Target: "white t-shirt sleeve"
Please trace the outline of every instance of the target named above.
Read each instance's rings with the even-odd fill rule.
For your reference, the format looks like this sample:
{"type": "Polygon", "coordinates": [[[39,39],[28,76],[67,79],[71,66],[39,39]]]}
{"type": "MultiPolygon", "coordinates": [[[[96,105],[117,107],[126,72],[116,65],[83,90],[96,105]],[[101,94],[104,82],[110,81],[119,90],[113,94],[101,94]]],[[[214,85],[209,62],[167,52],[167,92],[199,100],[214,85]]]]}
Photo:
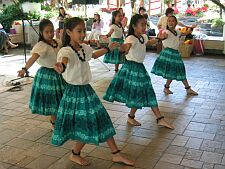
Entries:
{"type": "Polygon", "coordinates": [[[64,47],[60,49],[57,56],[57,61],[60,62],[61,62],[64,57],[68,58],[68,60],[71,56],[72,54],[73,56],[73,51],[68,47],[64,47]]]}
{"type": "Polygon", "coordinates": [[[48,44],[45,44],[45,43],[41,41],[37,43],[33,48],[31,52],[31,54],[37,53],[35,54],[37,54],[41,57],[45,56],[48,50],[48,44]]]}
{"type": "Polygon", "coordinates": [[[90,61],[92,57],[94,49],[88,45],[84,44],[81,45],[83,46],[85,53],[87,62],[88,61],[90,61]]]}
{"type": "Polygon", "coordinates": [[[110,31],[112,28],[115,32],[116,27],[117,26],[113,24],[110,26],[110,31]]]}
{"type": "Polygon", "coordinates": [[[131,35],[126,38],[124,43],[129,43],[133,46],[136,44],[135,37],[132,35],[131,35]]]}

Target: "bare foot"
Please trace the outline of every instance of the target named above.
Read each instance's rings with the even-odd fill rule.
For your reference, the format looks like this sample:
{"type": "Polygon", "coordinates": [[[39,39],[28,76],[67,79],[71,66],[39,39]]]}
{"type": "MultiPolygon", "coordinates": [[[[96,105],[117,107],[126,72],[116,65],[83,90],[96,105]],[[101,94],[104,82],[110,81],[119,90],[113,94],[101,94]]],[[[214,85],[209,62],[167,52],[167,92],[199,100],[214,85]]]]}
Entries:
{"type": "Polygon", "coordinates": [[[173,94],[173,92],[167,88],[164,88],[164,93],[168,95],[169,94],[173,94]]]}
{"type": "Polygon", "coordinates": [[[131,124],[132,125],[137,126],[141,126],[141,123],[136,120],[133,118],[128,118],[127,122],[131,124]]]}
{"type": "Polygon", "coordinates": [[[11,48],[15,48],[18,47],[18,44],[14,44],[10,45],[11,48]]]}
{"type": "Polygon", "coordinates": [[[75,155],[71,154],[69,158],[70,160],[82,166],[86,166],[90,165],[90,162],[84,158],[79,155],[75,155]]]}
{"type": "Polygon", "coordinates": [[[167,121],[166,122],[164,118],[163,118],[159,120],[158,123],[159,126],[163,126],[170,129],[174,129],[174,126],[170,125],[167,121]]]}
{"type": "Polygon", "coordinates": [[[117,153],[112,156],[112,161],[116,163],[122,163],[129,166],[134,166],[134,161],[132,161],[124,157],[119,153],[117,153]]]}

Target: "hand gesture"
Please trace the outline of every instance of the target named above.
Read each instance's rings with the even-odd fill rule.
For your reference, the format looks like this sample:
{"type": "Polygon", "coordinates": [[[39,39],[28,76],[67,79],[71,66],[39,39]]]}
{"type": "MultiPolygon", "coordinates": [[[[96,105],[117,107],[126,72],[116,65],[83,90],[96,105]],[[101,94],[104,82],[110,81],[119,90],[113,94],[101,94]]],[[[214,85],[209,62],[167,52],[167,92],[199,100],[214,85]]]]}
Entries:
{"type": "Polygon", "coordinates": [[[111,51],[116,48],[120,47],[120,44],[116,42],[113,42],[108,45],[108,46],[110,50],[111,51]]]}
{"type": "Polygon", "coordinates": [[[61,74],[63,71],[63,67],[61,63],[57,62],[55,65],[54,70],[55,68],[55,71],[61,74]]]}
{"type": "Polygon", "coordinates": [[[19,71],[18,72],[18,76],[22,78],[24,77],[25,73],[26,73],[24,69],[23,69],[19,71]]]}

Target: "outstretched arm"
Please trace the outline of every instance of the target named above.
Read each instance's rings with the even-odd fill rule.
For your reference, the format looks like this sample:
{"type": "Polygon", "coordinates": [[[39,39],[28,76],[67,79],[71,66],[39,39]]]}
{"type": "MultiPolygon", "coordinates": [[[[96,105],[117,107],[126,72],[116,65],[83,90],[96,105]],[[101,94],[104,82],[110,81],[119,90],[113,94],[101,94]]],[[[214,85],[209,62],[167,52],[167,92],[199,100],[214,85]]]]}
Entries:
{"type": "Polygon", "coordinates": [[[25,74],[28,70],[40,56],[39,54],[35,53],[30,57],[32,58],[28,58],[30,59],[26,62],[25,68],[24,66],[19,72],[18,70],[18,76],[20,77],[24,77],[25,74]]]}

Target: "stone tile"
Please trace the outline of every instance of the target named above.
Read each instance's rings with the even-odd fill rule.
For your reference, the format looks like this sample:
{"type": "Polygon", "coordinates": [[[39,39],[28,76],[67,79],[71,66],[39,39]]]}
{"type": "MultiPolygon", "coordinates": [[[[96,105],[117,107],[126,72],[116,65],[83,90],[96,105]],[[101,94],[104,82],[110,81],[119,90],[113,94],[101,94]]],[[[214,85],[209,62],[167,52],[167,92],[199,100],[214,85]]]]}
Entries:
{"type": "Polygon", "coordinates": [[[4,144],[13,139],[22,133],[20,132],[7,129],[3,131],[0,133],[1,138],[0,136],[0,144],[4,144]]]}
{"type": "Polygon", "coordinates": [[[202,155],[200,160],[205,162],[212,163],[221,164],[223,156],[223,154],[221,154],[210,152],[204,151],[202,155]]]}
{"type": "Polygon", "coordinates": [[[187,159],[183,159],[181,163],[181,165],[194,168],[202,168],[203,162],[199,161],[191,160],[187,159]]]}
{"type": "Polygon", "coordinates": [[[224,169],[225,167],[224,165],[218,165],[216,164],[214,168],[215,169],[224,169]]]}
{"type": "Polygon", "coordinates": [[[34,157],[26,156],[22,159],[22,160],[16,163],[16,166],[20,167],[24,167],[36,159],[34,157]]]}
{"type": "Polygon", "coordinates": [[[34,169],[45,169],[47,168],[57,160],[58,160],[58,158],[50,156],[44,155],[39,156],[37,159],[36,159],[26,166],[27,168],[34,169]]]}
{"type": "Polygon", "coordinates": [[[32,141],[19,138],[16,138],[12,140],[7,143],[7,145],[18,148],[23,149],[27,149],[35,144],[36,143],[32,141]]]}
{"type": "Polygon", "coordinates": [[[101,147],[99,147],[97,148],[88,155],[91,156],[95,158],[99,158],[105,160],[111,160],[111,152],[109,148],[101,147]]]}
{"type": "Polygon", "coordinates": [[[52,147],[50,148],[43,154],[48,155],[54,157],[62,158],[60,157],[62,157],[69,152],[71,152],[69,150],[64,148],[58,147],[52,147]]]}
{"type": "Polygon", "coordinates": [[[214,168],[214,164],[208,163],[204,163],[202,167],[202,169],[213,169],[214,168]]]}
{"type": "Polygon", "coordinates": [[[153,168],[156,169],[184,169],[184,167],[179,165],[172,164],[168,162],[165,162],[159,161],[155,167],[153,168]]]}
{"type": "Polygon", "coordinates": [[[203,132],[195,131],[187,130],[184,132],[184,136],[188,136],[193,137],[205,139],[213,140],[215,136],[215,134],[203,132]]]}
{"type": "Polygon", "coordinates": [[[181,155],[181,156],[185,155],[185,154],[187,150],[188,149],[184,147],[174,146],[169,146],[167,150],[166,149],[166,153],[177,155],[181,155]]]}
{"type": "Polygon", "coordinates": [[[37,158],[38,157],[48,151],[49,148],[50,150],[51,146],[49,145],[38,143],[36,143],[28,149],[26,150],[24,150],[23,155],[37,158]]]}
{"type": "Polygon", "coordinates": [[[201,150],[210,151],[214,151],[216,149],[220,149],[221,148],[222,142],[208,140],[204,140],[201,146],[201,150]]]}
{"type": "Polygon", "coordinates": [[[38,128],[34,128],[30,130],[19,136],[21,138],[33,141],[36,141],[37,140],[43,136],[47,133],[49,132],[49,130],[38,128]]]}
{"type": "Polygon", "coordinates": [[[127,144],[126,148],[125,146],[124,149],[123,148],[122,152],[127,154],[128,155],[133,158],[136,158],[144,151],[145,147],[140,145],[131,144],[127,144]]]}
{"type": "Polygon", "coordinates": [[[188,149],[184,157],[185,159],[196,160],[200,160],[201,154],[202,156],[203,151],[198,150],[194,149],[188,149]]]}
{"type": "Polygon", "coordinates": [[[192,136],[188,141],[185,147],[196,149],[199,149],[203,141],[203,139],[196,138],[192,138],[192,136]]]}
{"type": "Polygon", "coordinates": [[[144,138],[133,136],[131,136],[129,140],[128,138],[128,143],[139,144],[140,145],[147,146],[151,141],[151,139],[144,138]]]}
{"type": "Polygon", "coordinates": [[[180,146],[185,146],[185,145],[187,142],[189,138],[189,137],[177,135],[171,144],[171,145],[180,146]]]}
{"type": "Polygon", "coordinates": [[[8,169],[11,165],[6,163],[0,162],[0,169],[8,169]]]}
{"type": "Polygon", "coordinates": [[[20,161],[24,158],[26,157],[22,154],[24,151],[24,150],[8,146],[6,146],[1,149],[0,150],[0,161],[3,162],[11,164],[15,164],[20,161]]]}
{"type": "Polygon", "coordinates": [[[165,154],[161,157],[160,161],[167,162],[174,164],[180,164],[181,160],[182,160],[183,156],[170,154],[164,153],[165,154]]]}
{"type": "Polygon", "coordinates": [[[206,125],[207,124],[200,123],[192,122],[188,125],[187,129],[189,130],[200,131],[204,131],[204,129],[206,125]]]}

